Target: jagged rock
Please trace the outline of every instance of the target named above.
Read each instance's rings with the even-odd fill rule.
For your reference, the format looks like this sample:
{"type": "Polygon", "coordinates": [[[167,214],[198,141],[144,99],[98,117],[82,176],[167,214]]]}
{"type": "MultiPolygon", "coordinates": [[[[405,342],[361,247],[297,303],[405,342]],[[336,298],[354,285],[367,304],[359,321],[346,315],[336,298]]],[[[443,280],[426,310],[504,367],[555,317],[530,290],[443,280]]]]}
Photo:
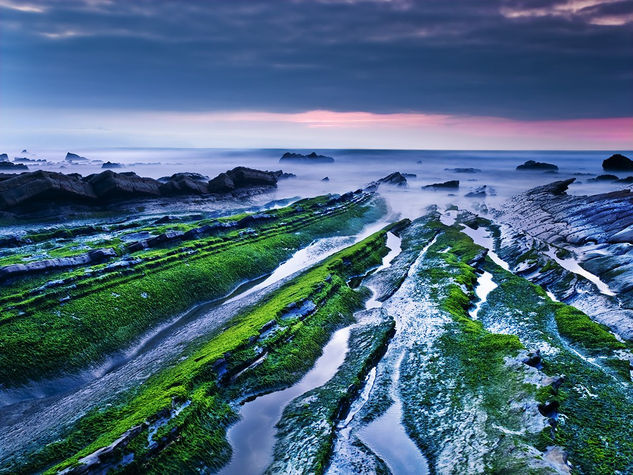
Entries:
{"type": "Polygon", "coordinates": [[[23,164],[17,164],[7,161],[0,161],[0,170],[9,170],[11,171],[16,170],[14,171],[21,170],[28,170],[28,166],[23,164]]]}
{"type": "Polygon", "coordinates": [[[191,177],[186,174],[176,174],[166,183],[160,184],[160,190],[161,194],[166,195],[191,194],[205,194],[209,192],[209,186],[207,182],[191,177]]]}
{"type": "Polygon", "coordinates": [[[269,186],[273,187],[276,186],[277,179],[274,173],[275,172],[263,171],[245,167],[237,167],[226,172],[233,182],[236,188],[243,188],[261,186],[269,186]]]}
{"type": "Polygon", "coordinates": [[[7,180],[0,181],[0,208],[13,207],[27,202],[49,200],[93,201],[97,198],[90,184],[71,176],[60,173],[44,171],[38,171],[30,173],[21,174],[7,180]]]}
{"type": "Polygon", "coordinates": [[[14,163],[44,163],[47,161],[44,159],[31,159],[27,157],[14,157],[14,163]]]}
{"type": "Polygon", "coordinates": [[[615,154],[602,162],[602,168],[606,171],[633,171],[633,160],[632,160],[625,156],[620,154],[615,154]]]}
{"type": "Polygon", "coordinates": [[[107,161],[108,162],[103,163],[101,167],[103,169],[114,169],[123,168],[123,165],[119,163],[107,161]]]}
{"type": "Polygon", "coordinates": [[[459,180],[452,180],[440,183],[436,183],[429,185],[423,186],[422,189],[430,189],[434,190],[441,189],[458,189],[460,184],[459,180]]]}
{"type": "Polygon", "coordinates": [[[543,162],[537,162],[533,160],[529,160],[515,168],[518,170],[558,170],[558,166],[551,164],[543,162]]]}
{"type": "Polygon", "coordinates": [[[69,162],[80,161],[88,161],[88,159],[79,155],[74,153],[68,152],[66,155],[65,160],[69,162]]]}
{"type": "Polygon", "coordinates": [[[469,198],[485,198],[487,195],[487,187],[488,186],[485,185],[478,187],[475,190],[468,193],[465,196],[469,198]]]}
{"type": "Polygon", "coordinates": [[[273,172],[272,172],[277,179],[277,180],[293,178],[296,178],[296,175],[292,173],[288,173],[281,171],[283,170],[278,170],[273,172]]]}
{"type": "Polygon", "coordinates": [[[325,176],[327,177],[322,178],[321,181],[324,182],[328,182],[330,181],[329,177],[325,176]]]}
{"type": "Polygon", "coordinates": [[[197,181],[208,182],[210,177],[198,173],[192,172],[180,172],[174,174],[169,177],[165,176],[158,179],[158,181],[165,183],[169,182],[171,180],[189,179],[197,181]]]}
{"type": "Polygon", "coordinates": [[[5,162],[9,161],[9,158],[7,154],[5,153],[1,154],[0,155],[0,162],[5,162]]]}
{"type": "Polygon", "coordinates": [[[235,184],[231,178],[229,177],[227,173],[221,173],[217,176],[208,182],[208,191],[212,193],[225,193],[231,191],[235,189],[235,184]]]}
{"type": "Polygon", "coordinates": [[[317,154],[313,152],[307,155],[304,155],[299,153],[285,152],[280,159],[280,162],[312,163],[331,163],[335,160],[331,157],[317,154]]]}
{"type": "Polygon", "coordinates": [[[402,173],[398,172],[394,172],[374,182],[379,185],[382,184],[387,184],[396,186],[403,187],[407,186],[407,179],[402,173]]]}
{"type": "Polygon", "coordinates": [[[151,178],[140,177],[133,172],[121,173],[116,173],[110,170],[86,177],[85,181],[91,184],[94,191],[98,198],[115,199],[148,196],[160,196],[159,182],[151,178]]]}

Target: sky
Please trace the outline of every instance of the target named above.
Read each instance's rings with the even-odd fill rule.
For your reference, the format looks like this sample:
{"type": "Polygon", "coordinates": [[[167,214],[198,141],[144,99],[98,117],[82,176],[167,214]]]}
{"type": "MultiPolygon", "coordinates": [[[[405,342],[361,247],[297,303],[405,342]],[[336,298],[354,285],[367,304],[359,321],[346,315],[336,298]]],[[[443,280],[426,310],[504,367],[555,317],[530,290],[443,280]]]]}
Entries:
{"type": "Polygon", "coordinates": [[[0,0],[0,148],[142,146],[171,147],[234,147],[478,149],[633,149],[633,0],[188,0],[0,0]]]}

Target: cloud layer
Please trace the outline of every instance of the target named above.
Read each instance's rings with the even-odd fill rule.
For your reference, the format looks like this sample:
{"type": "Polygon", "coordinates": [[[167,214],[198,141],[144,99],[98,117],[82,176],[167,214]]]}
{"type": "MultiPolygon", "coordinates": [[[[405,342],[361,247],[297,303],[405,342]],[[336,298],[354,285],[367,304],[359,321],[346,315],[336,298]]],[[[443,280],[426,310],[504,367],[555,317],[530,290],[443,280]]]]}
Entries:
{"type": "Polygon", "coordinates": [[[282,0],[252,1],[82,0],[0,0],[1,68],[0,99],[5,110],[23,107],[88,108],[106,107],[133,110],[256,110],[287,112],[325,109],[334,111],[409,112],[495,116],[518,119],[566,119],[633,116],[633,1],[615,0],[504,0],[500,1],[444,0],[282,0]]]}

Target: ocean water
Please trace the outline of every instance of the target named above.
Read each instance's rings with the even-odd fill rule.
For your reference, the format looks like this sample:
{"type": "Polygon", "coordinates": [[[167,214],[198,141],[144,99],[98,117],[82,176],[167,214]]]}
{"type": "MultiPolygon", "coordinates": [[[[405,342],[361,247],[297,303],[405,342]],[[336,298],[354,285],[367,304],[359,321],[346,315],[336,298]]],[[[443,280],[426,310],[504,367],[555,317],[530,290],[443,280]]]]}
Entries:
{"type": "Polygon", "coordinates": [[[334,157],[336,162],[329,164],[303,164],[279,163],[280,155],[289,150],[279,149],[130,149],[118,148],[114,149],[81,149],[72,151],[92,161],[74,165],[63,161],[67,150],[36,150],[29,153],[9,152],[10,157],[21,156],[47,159],[46,163],[28,164],[31,170],[41,169],[86,175],[100,172],[103,161],[122,163],[123,168],[115,171],[133,171],[139,175],[157,178],[179,172],[194,171],[211,177],[239,165],[268,170],[280,170],[297,174],[295,178],[280,181],[277,190],[266,196],[266,200],[313,196],[325,193],[341,193],[359,188],[394,171],[413,174],[406,189],[388,191],[390,205],[404,216],[414,217],[430,204],[456,203],[467,208],[480,205],[495,206],[514,194],[542,184],[573,177],[577,180],[569,189],[570,194],[592,194],[624,188],[629,186],[610,182],[590,182],[591,178],[603,173],[601,163],[613,153],[619,152],[633,157],[631,151],[435,151],[430,150],[410,151],[388,150],[291,150],[303,153],[315,152],[334,157]],[[560,168],[557,173],[517,171],[516,166],[528,160],[542,161],[555,164],[560,168]],[[460,190],[428,191],[421,186],[448,180],[460,180],[460,190]],[[484,185],[488,194],[483,198],[468,198],[464,195],[484,185]],[[454,168],[474,168],[481,171],[473,173],[457,173],[454,168]],[[327,176],[330,181],[322,181],[327,176]]]}

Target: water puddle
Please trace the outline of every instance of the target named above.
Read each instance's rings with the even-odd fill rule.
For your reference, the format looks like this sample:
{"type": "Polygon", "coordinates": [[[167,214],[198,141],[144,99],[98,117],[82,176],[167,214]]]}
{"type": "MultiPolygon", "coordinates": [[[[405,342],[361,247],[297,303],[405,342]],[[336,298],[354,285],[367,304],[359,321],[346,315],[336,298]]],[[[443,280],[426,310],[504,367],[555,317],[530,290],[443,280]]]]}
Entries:
{"type": "MultiPolygon", "coordinates": [[[[384,256],[381,264],[374,272],[374,274],[386,268],[390,267],[394,258],[400,254],[401,250],[401,239],[394,234],[389,232],[387,235],[387,240],[386,245],[389,250],[388,254],[384,256]]],[[[372,292],[372,296],[365,304],[367,309],[379,308],[383,303],[377,300],[377,294],[371,286],[367,284],[367,286],[372,292]]]]}
{"type": "Polygon", "coordinates": [[[352,236],[339,236],[335,237],[318,239],[306,247],[295,252],[290,258],[275,269],[267,278],[251,288],[227,301],[231,302],[242,298],[269,286],[297,272],[312,266],[341,250],[349,246],[362,240],[381,229],[388,224],[387,220],[365,226],[361,232],[352,236]]]}
{"type": "Polygon", "coordinates": [[[480,227],[476,230],[464,225],[462,232],[467,235],[473,240],[475,244],[488,249],[488,255],[494,263],[506,270],[510,270],[510,267],[507,262],[500,258],[494,250],[494,239],[487,229],[480,227]]]}
{"type": "Polygon", "coordinates": [[[284,409],[292,400],[308,391],[321,386],[331,379],[343,362],[347,353],[350,327],[345,327],[335,333],[323,349],[323,354],[317,360],[314,366],[298,383],[287,389],[264,395],[244,404],[240,411],[241,420],[229,429],[227,438],[233,450],[232,458],[228,465],[218,473],[225,475],[232,474],[238,475],[261,474],[270,464],[273,460],[273,452],[276,430],[275,426],[281,417],[284,409]]]}
{"type": "Polygon", "coordinates": [[[475,293],[479,299],[474,308],[470,313],[471,317],[475,320],[478,318],[478,314],[481,308],[486,301],[489,294],[492,291],[498,286],[492,279],[493,275],[486,271],[484,271],[482,275],[479,276],[475,290],[475,293]]]}
{"type": "Polygon", "coordinates": [[[359,431],[359,438],[375,453],[384,460],[391,472],[395,475],[420,475],[429,473],[428,464],[426,459],[415,444],[409,437],[402,424],[403,411],[402,404],[397,390],[399,378],[400,366],[404,354],[402,354],[394,368],[393,377],[390,391],[394,404],[381,416],[359,431]]]}
{"type": "Polygon", "coordinates": [[[575,258],[571,257],[564,259],[557,257],[554,249],[551,249],[545,253],[549,257],[557,262],[560,266],[569,271],[585,278],[595,284],[601,293],[608,296],[617,296],[614,292],[610,290],[609,286],[605,283],[597,276],[582,268],[575,258]]]}

